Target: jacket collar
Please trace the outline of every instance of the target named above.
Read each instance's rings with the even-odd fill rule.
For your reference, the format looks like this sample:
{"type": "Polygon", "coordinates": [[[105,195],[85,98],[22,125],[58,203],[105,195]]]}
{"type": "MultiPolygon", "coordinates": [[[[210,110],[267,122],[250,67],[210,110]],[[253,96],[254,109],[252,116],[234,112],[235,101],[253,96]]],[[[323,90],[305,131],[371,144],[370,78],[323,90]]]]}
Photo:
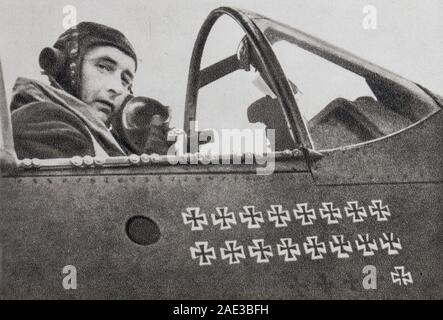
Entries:
{"type": "Polygon", "coordinates": [[[80,118],[94,135],[100,137],[101,140],[115,148],[123,154],[126,154],[122,149],[106,126],[104,122],[97,118],[90,110],[90,106],[89,106],[77,98],[63,90],[55,88],[51,86],[38,81],[20,77],[17,79],[13,89],[13,94],[11,104],[11,112],[29,103],[36,102],[52,102],[65,108],[80,118]]]}

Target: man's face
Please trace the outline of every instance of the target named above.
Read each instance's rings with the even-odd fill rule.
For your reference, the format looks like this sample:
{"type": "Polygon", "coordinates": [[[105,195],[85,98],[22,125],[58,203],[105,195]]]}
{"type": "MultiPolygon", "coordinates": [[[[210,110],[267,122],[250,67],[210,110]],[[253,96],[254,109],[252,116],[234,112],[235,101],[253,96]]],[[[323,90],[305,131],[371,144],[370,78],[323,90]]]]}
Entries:
{"type": "Polygon", "coordinates": [[[112,112],[120,106],[125,98],[130,92],[130,88],[132,84],[135,72],[135,61],[130,57],[117,48],[110,46],[100,46],[91,49],[85,54],[82,65],[82,73],[80,99],[84,102],[92,107],[92,112],[103,122],[107,123],[112,112]]]}

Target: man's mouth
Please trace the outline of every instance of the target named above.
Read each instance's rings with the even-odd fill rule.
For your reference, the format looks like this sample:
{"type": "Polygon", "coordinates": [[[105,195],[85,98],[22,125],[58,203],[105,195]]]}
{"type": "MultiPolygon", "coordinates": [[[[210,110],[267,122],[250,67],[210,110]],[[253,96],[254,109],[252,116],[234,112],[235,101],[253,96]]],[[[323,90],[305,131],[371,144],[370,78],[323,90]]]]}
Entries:
{"type": "Polygon", "coordinates": [[[99,110],[100,111],[106,114],[106,115],[110,114],[113,110],[114,109],[114,105],[108,101],[104,100],[96,100],[97,105],[99,110]]]}

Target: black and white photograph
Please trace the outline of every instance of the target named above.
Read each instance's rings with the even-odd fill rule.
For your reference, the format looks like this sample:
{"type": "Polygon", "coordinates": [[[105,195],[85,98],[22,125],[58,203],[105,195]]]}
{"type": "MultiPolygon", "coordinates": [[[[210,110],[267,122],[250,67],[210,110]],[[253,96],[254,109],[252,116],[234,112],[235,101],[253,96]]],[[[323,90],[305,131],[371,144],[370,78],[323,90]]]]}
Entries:
{"type": "Polygon", "coordinates": [[[0,300],[174,300],[165,314],[172,320],[176,314],[204,317],[231,315],[273,315],[272,300],[443,300],[443,2],[439,0],[272,0],[127,0],[0,0],[0,300]],[[213,308],[198,302],[205,300],[214,301],[213,308]]]}

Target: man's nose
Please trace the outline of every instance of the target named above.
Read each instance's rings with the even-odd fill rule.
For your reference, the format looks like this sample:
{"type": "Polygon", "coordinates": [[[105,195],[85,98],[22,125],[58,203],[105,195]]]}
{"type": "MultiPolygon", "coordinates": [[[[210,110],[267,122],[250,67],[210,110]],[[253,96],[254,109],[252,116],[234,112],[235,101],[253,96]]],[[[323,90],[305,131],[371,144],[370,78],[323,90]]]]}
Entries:
{"type": "Polygon", "coordinates": [[[112,75],[108,80],[107,86],[107,90],[108,92],[111,96],[110,98],[115,99],[121,96],[125,93],[125,89],[120,77],[121,76],[116,75],[112,75]]]}

